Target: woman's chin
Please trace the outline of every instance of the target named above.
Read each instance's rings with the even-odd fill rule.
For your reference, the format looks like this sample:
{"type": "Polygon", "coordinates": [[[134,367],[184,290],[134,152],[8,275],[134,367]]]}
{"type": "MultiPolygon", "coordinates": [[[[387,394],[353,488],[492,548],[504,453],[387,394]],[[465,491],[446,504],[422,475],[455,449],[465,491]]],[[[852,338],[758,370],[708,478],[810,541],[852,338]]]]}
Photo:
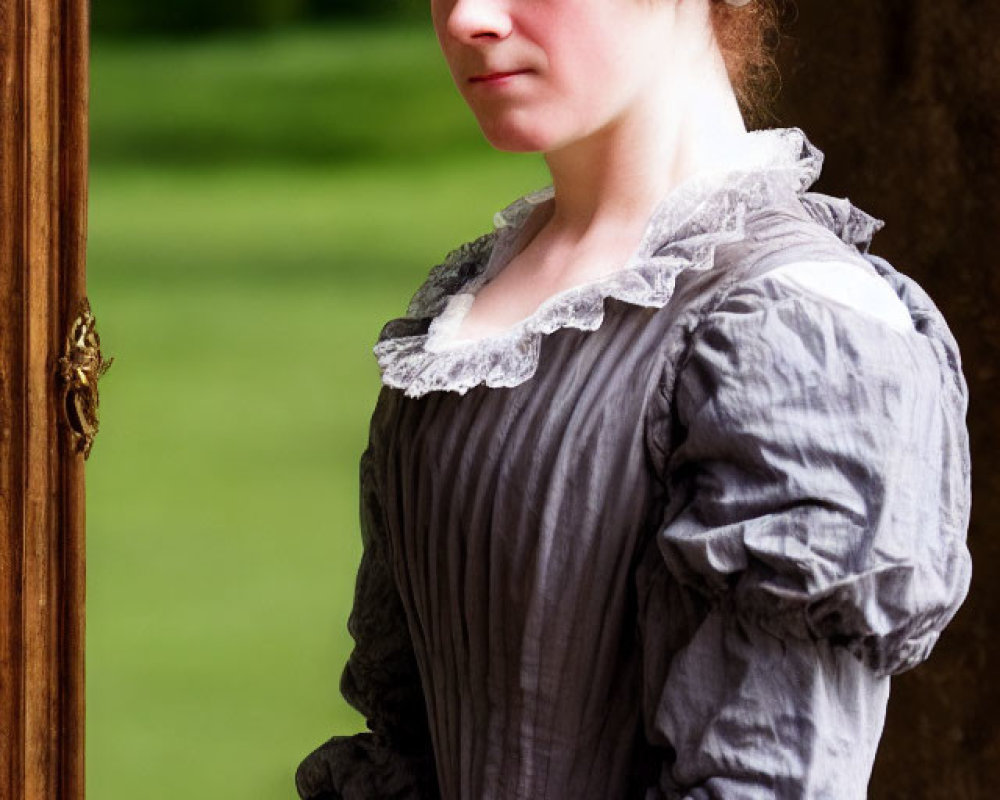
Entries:
{"type": "Polygon", "coordinates": [[[487,141],[497,150],[509,152],[544,152],[553,148],[559,139],[550,131],[536,127],[498,122],[488,122],[480,121],[480,128],[487,141]]]}

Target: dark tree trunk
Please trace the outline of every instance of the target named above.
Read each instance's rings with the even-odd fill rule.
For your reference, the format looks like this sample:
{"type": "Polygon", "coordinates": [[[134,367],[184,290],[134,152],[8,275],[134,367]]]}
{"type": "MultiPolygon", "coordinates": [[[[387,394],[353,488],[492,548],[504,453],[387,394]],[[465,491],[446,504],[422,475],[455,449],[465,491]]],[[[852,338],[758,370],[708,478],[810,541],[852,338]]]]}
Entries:
{"type": "Polygon", "coordinates": [[[790,22],[782,59],[783,84],[777,124],[801,126],[828,158],[818,189],[846,197],[887,223],[871,248],[920,282],[946,315],[961,346],[971,397],[969,421],[972,440],[974,509],[970,537],[975,572],[969,598],[928,663],[894,680],[886,730],[869,795],[877,800],[960,800],[991,797],[1000,783],[999,684],[989,678],[997,667],[998,635],[992,628],[1000,603],[1000,547],[996,521],[1000,516],[1000,414],[994,401],[1000,367],[1000,228],[997,207],[1000,190],[1000,45],[1000,5],[984,0],[839,0],[827,3],[800,0],[797,20],[790,22]]]}

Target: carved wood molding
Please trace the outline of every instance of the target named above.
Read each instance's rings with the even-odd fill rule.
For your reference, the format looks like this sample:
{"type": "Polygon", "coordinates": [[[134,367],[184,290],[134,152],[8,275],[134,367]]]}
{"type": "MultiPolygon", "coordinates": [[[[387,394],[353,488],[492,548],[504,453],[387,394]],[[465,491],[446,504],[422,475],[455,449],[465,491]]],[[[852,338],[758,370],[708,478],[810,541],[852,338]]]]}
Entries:
{"type": "Polygon", "coordinates": [[[88,16],[86,0],[0,0],[0,127],[0,425],[0,741],[0,797],[22,800],[76,800],[84,795],[84,504],[83,457],[60,409],[59,364],[71,322],[85,298],[85,263],[87,180],[88,16]]]}

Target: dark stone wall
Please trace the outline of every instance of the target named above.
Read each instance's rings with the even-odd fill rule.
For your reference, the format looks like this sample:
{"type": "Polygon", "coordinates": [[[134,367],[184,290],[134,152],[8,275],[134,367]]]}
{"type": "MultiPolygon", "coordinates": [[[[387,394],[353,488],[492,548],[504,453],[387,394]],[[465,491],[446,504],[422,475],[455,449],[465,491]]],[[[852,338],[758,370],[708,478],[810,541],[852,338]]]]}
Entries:
{"type": "Polygon", "coordinates": [[[774,125],[798,125],[826,155],[824,175],[815,188],[850,200],[888,224],[875,238],[872,250],[918,280],[944,312],[959,342],[971,397],[969,418],[972,446],[974,508],[970,536],[975,571],[970,596],[927,664],[894,679],[887,726],[869,793],[876,800],[993,798],[1000,790],[1000,682],[992,679],[998,666],[998,632],[993,627],[1000,603],[997,520],[1000,515],[1000,471],[997,436],[1000,353],[1000,213],[1000,4],[983,0],[800,0],[796,16],[790,13],[781,58],[783,84],[774,125]]]}

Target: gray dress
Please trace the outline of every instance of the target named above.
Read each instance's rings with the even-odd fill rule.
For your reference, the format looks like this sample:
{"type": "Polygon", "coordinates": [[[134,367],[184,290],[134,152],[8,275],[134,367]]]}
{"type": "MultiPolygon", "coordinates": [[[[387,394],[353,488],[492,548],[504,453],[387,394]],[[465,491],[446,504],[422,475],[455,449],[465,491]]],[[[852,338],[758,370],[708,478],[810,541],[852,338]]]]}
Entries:
{"type": "Polygon", "coordinates": [[[414,296],[407,315],[386,324],[375,347],[384,378],[359,471],[363,552],[349,628],[357,643],[340,681],[344,697],[367,716],[370,732],[331,739],[302,761],[295,780],[302,798],[442,798],[452,800],[864,798],[882,726],[891,676],[922,662],[964,598],[971,574],[966,536],[970,501],[965,387],[955,340],[927,294],[867,248],[880,223],[845,200],[805,191],[818,178],[823,156],[796,128],[749,133],[746,164],[692,177],[666,197],[651,218],[641,245],[622,270],[556,295],[510,332],[469,343],[452,336],[471,297],[522,245],[534,207],[551,200],[551,189],[520,199],[498,215],[496,230],[448,255],[414,296]]]}

